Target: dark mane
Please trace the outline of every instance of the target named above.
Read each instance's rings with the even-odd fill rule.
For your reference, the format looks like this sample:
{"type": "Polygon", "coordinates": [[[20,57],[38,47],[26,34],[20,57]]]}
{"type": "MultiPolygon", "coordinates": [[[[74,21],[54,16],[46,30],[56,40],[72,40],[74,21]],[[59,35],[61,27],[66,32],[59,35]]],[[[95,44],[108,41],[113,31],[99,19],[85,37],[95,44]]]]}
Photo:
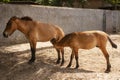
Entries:
{"type": "Polygon", "coordinates": [[[30,17],[26,16],[25,17],[21,17],[21,20],[29,21],[33,21],[34,20],[30,17]]]}

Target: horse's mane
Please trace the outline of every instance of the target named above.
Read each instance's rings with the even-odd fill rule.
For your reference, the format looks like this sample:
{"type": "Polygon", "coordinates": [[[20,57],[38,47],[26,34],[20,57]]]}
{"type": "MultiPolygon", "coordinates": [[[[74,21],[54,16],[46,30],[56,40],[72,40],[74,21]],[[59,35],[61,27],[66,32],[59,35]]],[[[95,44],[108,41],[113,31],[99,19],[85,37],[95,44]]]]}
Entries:
{"type": "Polygon", "coordinates": [[[21,20],[29,21],[33,21],[34,20],[30,17],[26,16],[25,17],[21,17],[21,20]]]}

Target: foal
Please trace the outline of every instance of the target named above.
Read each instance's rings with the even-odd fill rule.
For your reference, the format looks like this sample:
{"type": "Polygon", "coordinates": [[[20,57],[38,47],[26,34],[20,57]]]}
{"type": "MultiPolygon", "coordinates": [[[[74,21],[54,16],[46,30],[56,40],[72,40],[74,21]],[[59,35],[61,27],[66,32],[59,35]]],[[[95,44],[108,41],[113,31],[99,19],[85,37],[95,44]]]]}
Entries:
{"type": "Polygon", "coordinates": [[[108,39],[111,44],[113,48],[117,48],[117,45],[112,42],[112,41],[105,32],[99,31],[85,31],[83,32],[74,32],[67,35],[62,38],[55,46],[59,48],[66,47],[70,47],[72,49],[72,53],[71,56],[70,61],[67,67],[70,67],[74,56],[75,54],[76,63],[76,67],[74,68],[78,68],[79,67],[78,60],[78,49],[90,49],[96,47],[97,47],[103,52],[104,56],[106,59],[107,64],[107,68],[105,72],[110,72],[111,65],[109,59],[109,55],[106,49],[106,46],[108,39]]]}
{"type": "MultiPolygon", "coordinates": [[[[15,16],[13,17],[11,17],[7,24],[5,29],[3,33],[3,36],[7,38],[8,37],[15,31],[18,30],[22,32],[26,37],[29,41],[31,49],[31,60],[30,58],[29,63],[31,63],[35,61],[35,59],[36,45],[37,41],[45,42],[46,41],[51,41],[51,44],[52,42],[53,44],[52,39],[55,39],[56,43],[57,42],[63,38],[64,34],[63,30],[59,27],[60,26],[50,24],[44,23],[38,21],[34,21],[32,18],[28,17],[24,17],[20,18],[15,16]]],[[[61,66],[64,62],[64,56],[63,58],[64,53],[64,49],[62,48],[60,49],[55,47],[58,53],[58,56],[57,63],[60,63],[60,51],[62,54],[62,61],[61,66]]]]}

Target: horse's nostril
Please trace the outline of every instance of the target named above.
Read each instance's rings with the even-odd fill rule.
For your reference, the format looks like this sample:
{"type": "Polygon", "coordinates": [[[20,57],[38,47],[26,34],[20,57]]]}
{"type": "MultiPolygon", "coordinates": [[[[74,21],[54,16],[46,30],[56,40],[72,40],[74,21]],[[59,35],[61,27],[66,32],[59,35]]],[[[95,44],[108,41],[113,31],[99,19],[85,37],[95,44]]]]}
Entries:
{"type": "Polygon", "coordinates": [[[3,33],[4,38],[5,37],[5,33],[3,33]]]}
{"type": "Polygon", "coordinates": [[[3,36],[7,38],[9,36],[5,33],[3,33],[3,36]]]}

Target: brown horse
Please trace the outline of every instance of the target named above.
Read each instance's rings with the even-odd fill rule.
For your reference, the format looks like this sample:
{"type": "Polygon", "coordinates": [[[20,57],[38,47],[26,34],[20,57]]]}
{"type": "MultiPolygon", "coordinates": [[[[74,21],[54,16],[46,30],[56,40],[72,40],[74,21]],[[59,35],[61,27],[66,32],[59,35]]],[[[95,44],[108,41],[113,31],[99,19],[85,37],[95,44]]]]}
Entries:
{"type": "Polygon", "coordinates": [[[71,56],[70,61],[67,67],[70,67],[74,56],[75,54],[76,63],[76,67],[74,68],[78,68],[79,67],[78,60],[78,49],[90,49],[96,47],[97,47],[103,52],[104,56],[106,59],[107,64],[107,68],[105,72],[110,72],[111,65],[109,61],[109,55],[106,49],[106,46],[108,39],[110,43],[111,43],[112,47],[117,48],[117,45],[112,42],[112,41],[105,32],[101,31],[85,31],[83,32],[74,32],[69,34],[65,36],[58,42],[57,41],[57,45],[56,42],[54,40],[55,45],[56,44],[55,46],[59,48],[66,47],[70,47],[72,49],[72,53],[71,56]]]}
{"type": "MultiPolygon", "coordinates": [[[[45,42],[46,41],[51,41],[51,43],[53,43],[52,40],[53,39],[57,42],[64,36],[64,32],[63,31],[59,26],[45,23],[40,22],[36,21],[35,21],[31,18],[26,16],[21,18],[14,16],[15,17],[11,17],[7,24],[5,29],[3,33],[4,37],[8,37],[9,36],[16,30],[18,30],[22,32],[26,37],[29,41],[31,49],[31,60],[30,58],[29,63],[31,63],[35,61],[35,59],[36,45],[37,41],[45,42]]],[[[64,62],[64,58],[63,56],[64,52],[64,49],[62,48],[60,49],[56,48],[57,52],[58,52],[58,56],[57,63],[60,63],[60,51],[62,54],[62,61],[61,66],[64,62]]]]}

